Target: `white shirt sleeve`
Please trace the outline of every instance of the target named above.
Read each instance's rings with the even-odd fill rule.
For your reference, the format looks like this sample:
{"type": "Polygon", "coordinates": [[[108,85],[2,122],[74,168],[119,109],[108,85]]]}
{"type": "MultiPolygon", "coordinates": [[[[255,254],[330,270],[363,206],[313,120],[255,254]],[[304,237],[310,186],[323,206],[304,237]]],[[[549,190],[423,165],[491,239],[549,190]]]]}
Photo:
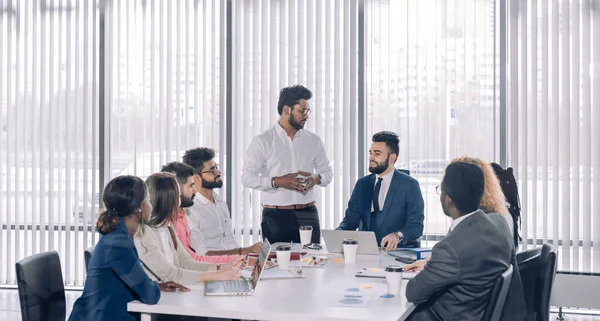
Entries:
{"type": "Polygon", "coordinates": [[[319,185],[323,187],[329,185],[332,180],[333,176],[333,172],[330,163],[329,159],[327,158],[326,151],[324,145],[319,137],[315,135],[318,140],[318,152],[315,158],[314,163],[315,173],[321,175],[321,181],[319,185]]]}
{"type": "Polygon", "coordinates": [[[264,152],[260,140],[260,136],[256,136],[252,140],[245,154],[243,163],[241,181],[244,187],[265,191],[272,190],[271,177],[263,176],[266,163],[264,152]]]}

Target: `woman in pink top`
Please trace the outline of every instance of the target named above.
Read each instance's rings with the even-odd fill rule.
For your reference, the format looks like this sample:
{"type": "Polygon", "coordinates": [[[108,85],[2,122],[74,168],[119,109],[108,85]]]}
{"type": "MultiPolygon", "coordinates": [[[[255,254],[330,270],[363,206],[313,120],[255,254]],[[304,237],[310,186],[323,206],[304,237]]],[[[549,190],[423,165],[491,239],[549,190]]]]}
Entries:
{"type": "Polygon", "coordinates": [[[191,247],[191,234],[189,228],[188,222],[184,210],[181,208],[178,215],[173,215],[172,218],[171,223],[175,230],[178,238],[184,246],[186,250],[195,260],[200,262],[219,263],[226,263],[240,256],[238,255],[222,255],[214,256],[202,255],[198,255],[191,247]]]}

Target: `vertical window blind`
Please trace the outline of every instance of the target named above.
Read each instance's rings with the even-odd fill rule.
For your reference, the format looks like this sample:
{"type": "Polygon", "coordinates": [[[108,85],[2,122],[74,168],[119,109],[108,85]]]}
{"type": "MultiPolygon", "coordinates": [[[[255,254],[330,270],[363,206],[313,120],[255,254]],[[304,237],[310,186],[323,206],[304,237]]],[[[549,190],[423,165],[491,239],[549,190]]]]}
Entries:
{"type": "Polygon", "coordinates": [[[82,285],[85,277],[83,251],[99,239],[94,227],[100,205],[100,182],[127,173],[145,178],[167,162],[180,159],[186,149],[202,146],[214,147],[228,183],[219,193],[225,197],[229,188],[234,229],[240,243],[247,245],[260,239],[261,193],[241,187],[242,158],[252,138],[277,122],[276,105],[280,88],[300,83],[313,91],[310,119],[305,127],[322,138],[335,175],[329,187],[316,189],[322,228],[335,228],[342,220],[349,196],[358,177],[364,174],[372,134],[385,129],[399,133],[402,147],[396,168],[407,169],[419,180],[426,203],[425,234],[445,235],[450,222],[442,213],[435,189],[450,158],[464,154],[499,161],[499,144],[508,147],[508,165],[514,167],[521,194],[525,248],[548,241],[559,245],[559,269],[597,272],[600,238],[599,202],[600,134],[596,124],[600,122],[600,5],[597,0],[507,0],[508,18],[499,16],[499,0],[376,0],[364,1],[318,0],[168,1],[0,0],[0,284],[15,284],[14,262],[32,254],[50,250],[59,251],[66,285],[82,285]],[[499,43],[499,20],[506,22],[507,44],[499,43]],[[506,106],[500,105],[500,81],[507,82],[506,106]],[[100,67],[104,75],[104,105],[100,105],[100,67]],[[506,107],[508,128],[500,128],[499,116],[506,107]],[[507,62],[500,61],[500,47],[507,49],[507,62]],[[500,69],[506,68],[508,79],[499,79],[500,69]],[[105,64],[100,64],[101,42],[105,64]],[[225,154],[230,141],[231,155],[225,154]],[[226,159],[232,160],[227,173],[226,159]],[[101,33],[100,18],[105,18],[101,33]],[[358,77],[364,69],[364,81],[358,77]]]}
{"type": "Polygon", "coordinates": [[[523,213],[523,237],[527,247],[549,241],[559,247],[559,270],[597,271],[600,263],[600,220],[598,216],[600,209],[600,132],[596,124],[600,121],[600,2],[591,0],[569,1],[556,0],[552,1],[531,0],[527,1],[509,1],[508,34],[508,127],[509,165],[515,167],[520,190],[523,213]]]}
{"type": "Polygon", "coordinates": [[[357,31],[358,1],[320,0],[267,1],[265,0],[250,1],[232,1],[233,86],[232,90],[233,118],[232,128],[233,156],[232,173],[224,173],[232,176],[232,216],[236,231],[242,231],[244,245],[259,240],[259,231],[262,210],[259,191],[241,188],[241,173],[243,156],[253,137],[273,126],[280,119],[276,108],[280,89],[295,84],[302,84],[313,91],[313,98],[308,102],[312,112],[305,128],[321,136],[335,175],[332,182],[327,188],[317,187],[317,200],[322,229],[336,228],[342,218],[349,197],[357,177],[357,141],[362,138],[357,137],[357,66],[358,36],[357,31]]]}
{"type": "Polygon", "coordinates": [[[494,0],[415,0],[399,1],[378,0],[365,2],[366,97],[367,111],[366,134],[363,138],[370,147],[372,134],[382,130],[392,130],[400,135],[400,152],[396,167],[410,170],[412,176],[419,181],[425,203],[425,215],[424,234],[446,235],[450,221],[443,213],[435,187],[441,183],[445,168],[452,158],[466,154],[492,162],[496,157],[496,122],[498,90],[496,42],[496,5],[494,0]]]}
{"type": "Polygon", "coordinates": [[[15,284],[15,262],[34,253],[55,250],[60,254],[66,284],[81,284],[83,280],[83,250],[96,242],[97,236],[87,219],[97,214],[97,205],[92,205],[92,196],[98,192],[98,42],[98,11],[93,1],[30,1],[0,0],[0,272],[0,284],[15,284]]]}
{"type": "Polygon", "coordinates": [[[167,162],[180,161],[186,149],[204,146],[213,148],[217,151],[216,163],[224,161],[224,87],[225,60],[224,55],[224,5],[222,1],[184,1],[151,0],[147,1],[106,1],[106,82],[107,86],[106,103],[108,140],[106,182],[113,177],[121,175],[136,175],[144,179],[161,169],[167,162]]]}

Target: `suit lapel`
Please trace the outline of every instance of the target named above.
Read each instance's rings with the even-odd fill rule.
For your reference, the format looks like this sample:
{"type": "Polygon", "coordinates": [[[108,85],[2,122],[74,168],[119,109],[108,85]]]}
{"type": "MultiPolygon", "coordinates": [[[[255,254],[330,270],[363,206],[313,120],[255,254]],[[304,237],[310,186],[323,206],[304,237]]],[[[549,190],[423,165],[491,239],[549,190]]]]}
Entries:
{"type": "Polygon", "coordinates": [[[394,174],[393,174],[387,194],[385,200],[383,210],[380,214],[380,216],[377,222],[377,230],[380,226],[385,219],[385,216],[389,213],[393,200],[398,189],[400,180],[398,176],[400,175],[398,171],[394,170],[394,174]]]}

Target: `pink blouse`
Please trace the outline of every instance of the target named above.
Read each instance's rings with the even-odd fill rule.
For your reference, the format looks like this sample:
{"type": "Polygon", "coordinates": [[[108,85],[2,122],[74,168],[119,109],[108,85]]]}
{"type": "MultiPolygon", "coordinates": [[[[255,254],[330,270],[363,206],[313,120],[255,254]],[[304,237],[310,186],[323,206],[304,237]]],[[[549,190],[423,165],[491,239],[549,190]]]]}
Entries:
{"type": "Polygon", "coordinates": [[[202,256],[197,254],[192,250],[191,245],[191,235],[185,211],[181,209],[178,215],[173,219],[171,223],[175,230],[177,236],[185,248],[188,253],[197,261],[201,262],[216,263],[226,263],[238,257],[237,255],[226,255],[214,256],[204,255],[202,256]]]}

